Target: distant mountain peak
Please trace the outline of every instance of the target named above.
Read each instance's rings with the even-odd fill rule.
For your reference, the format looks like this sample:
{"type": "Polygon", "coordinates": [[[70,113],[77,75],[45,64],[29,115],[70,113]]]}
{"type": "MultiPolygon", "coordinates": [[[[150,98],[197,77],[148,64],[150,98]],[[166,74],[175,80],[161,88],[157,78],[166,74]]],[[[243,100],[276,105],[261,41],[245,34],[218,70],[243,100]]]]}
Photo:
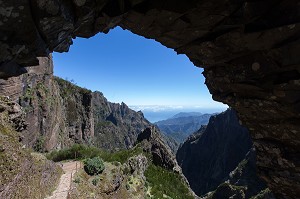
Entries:
{"type": "Polygon", "coordinates": [[[210,117],[215,114],[203,114],[199,112],[182,112],[175,115],[171,118],[169,119],[156,122],[153,124],[156,124],[163,133],[169,136],[170,136],[178,142],[182,142],[191,134],[197,131],[201,126],[201,125],[205,125],[208,124],[210,117]]]}
{"type": "Polygon", "coordinates": [[[173,119],[183,117],[198,116],[204,115],[200,112],[181,112],[177,114],[176,114],[169,119],[173,119]]]}

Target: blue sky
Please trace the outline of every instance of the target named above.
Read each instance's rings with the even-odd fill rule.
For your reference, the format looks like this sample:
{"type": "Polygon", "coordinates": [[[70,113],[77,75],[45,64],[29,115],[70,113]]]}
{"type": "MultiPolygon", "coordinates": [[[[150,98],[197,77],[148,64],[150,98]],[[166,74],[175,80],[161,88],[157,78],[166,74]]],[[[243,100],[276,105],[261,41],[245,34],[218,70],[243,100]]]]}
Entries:
{"type": "Polygon", "coordinates": [[[185,55],[178,55],[173,50],[166,47],[155,41],[133,34],[118,27],[112,30],[107,34],[100,34],[88,39],[76,38],[68,53],[54,53],[54,74],[63,78],[73,79],[80,86],[85,87],[93,91],[98,90],[104,93],[104,94],[109,101],[119,103],[124,102],[130,106],[135,106],[139,105],[144,106],[153,105],[173,107],[190,107],[217,108],[226,109],[225,105],[213,101],[204,83],[203,70],[194,66],[185,55]]]}

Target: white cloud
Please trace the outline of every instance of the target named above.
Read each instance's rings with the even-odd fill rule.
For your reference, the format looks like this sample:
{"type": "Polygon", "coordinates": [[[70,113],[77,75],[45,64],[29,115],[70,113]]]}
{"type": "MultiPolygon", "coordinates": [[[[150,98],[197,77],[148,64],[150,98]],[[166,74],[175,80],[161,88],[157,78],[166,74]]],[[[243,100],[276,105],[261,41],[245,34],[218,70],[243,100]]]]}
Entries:
{"type": "Polygon", "coordinates": [[[139,111],[137,110],[148,111],[157,112],[161,111],[176,110],[184,109],[184,106],[176,105],[138,105],[134,106],[128,106],[134,110],[139,111]]]}
{"type": "Polygon", "coordinates": [[[130,108],[136,111],[149,111],[153,112],[172,111],[186,111],[188,110],[193,111],[193,110],[197,111],[197,110],[199,111],[203,109],[224,109],[224,110],[228,107],[227,105],[219,106],[203,106],[199,105],[191,106],[173,105],[131,105],[130,108]]]}

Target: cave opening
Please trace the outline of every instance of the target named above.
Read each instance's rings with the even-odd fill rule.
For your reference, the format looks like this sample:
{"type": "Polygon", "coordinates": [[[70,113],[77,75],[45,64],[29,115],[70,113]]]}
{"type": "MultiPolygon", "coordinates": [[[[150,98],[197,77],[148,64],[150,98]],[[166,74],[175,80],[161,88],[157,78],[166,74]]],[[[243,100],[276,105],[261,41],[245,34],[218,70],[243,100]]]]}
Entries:
{"type": "Polygon", "coordinates": [[[192,112],[213,113],[225,111],[228,106],[218,102],[214,101],[204,83],[205,79],[202,73],[204,69],[194,66],[185,55],[181,55],[153,40],[136,35],[127,30],[123,30],[119,27],[116,27],[107,34],[98,34],[88,39],[76,38],[68,53],[53,53],[54,71],[54,75],[73,82],[82,87],[95,91],[103,92],[104,96],[111,102],[119,103],[123,102],[136,111],[142,110],[149,121],[156,122],[160,120],[167,119],[180,112],[192,112]]]}
{"type": "MultiPolygon", "coordinates": [[[[139,35],[154,39],[179,53],[184,54],[197,66],[203,67],[207,85],[215,100],[223,102],[236,109],[241,123],[249,128],[257,150],[257,165],[260,176],[265,179],[270,187],[279,198],[298,198],[300,193],[299,166],[299,147],[300,143],[299,132],[300,107],[299,102],[300,98],[299,69],[299,4],[298,0],[278,1],[196,1],[192,0],[186,1],[129,0],[111,1],[92,0],[82,1],[63,1],[51,0],[47,1],[2,1],[0,6],[2,19],[0,23],[1,34],[0,75],[2,79],[20,75],[24,73],[23,67],[37,65],[39,60],[42,65],[47,62],[47,58],[36,58],[46,56],[51,52],[67,52],[74,37],[90,37],[99,32],[106,32],[118,25],[139,35]]],[[[17,77],[1,82],[1,94],[17,97],[22,84],[17,77]]],[[[37,76],[33,78],[33,82],[43,71],[36,69],[29,69],[37,76]]],[[[30,88],[26,94],[27,98],[34,100],[30,88]]],[[[46,77],[44,81],[52,83],[50,79],[46,77]]],[[[43,96],[46,92],[41,92],[39,96],[43,96]]],[[[70,117],[77,116],[70,113],[70,117]]],[[[41,107],[47,109],[46,105],[41,107]]]]}
{"type": "MultiPolygon", "coordinates": [[[[93,91],[101,91],[109,101],[118,103],[123,106],[122,102],[137,111],[142,110],[146,119],[158,126],[161,132],[165,136],[170,148],[176,153],[178,143],[185,145],[179,148],[177,159],[193,190],[200,196],[216,189],[223,179],[228,177],[229,173],[235,169],[242,160],[250,162],[251,167],[255,164],[251,138],[247,129],[240,125],[233,109],[219,115],[215,115],[226,110],[228,106],[215,102],[204,83],[203,69],[193,65],[185,55],[178,55],[172,50],[153,40],[149,40],[118,27],[111,30],[107,35],[99,34],[87,40],[76,38],[68,53],[59,54],[53,53],[54,67],[54,74],[93,91]],[[193,151],[198,151],[207,155],[201,156],[193,151]],[[186,150],[191,150],[186,154],[181,154],[186,150]],[[194,114],[201,111],[201,116],[194,114]],[[193,141],[185,141],[193,137],[193,141]],[[205,169],[207,175],[202,175],[205,169]],[[208,165],[216,165],[210,168],[208,165]],[[172,144],[175,139],[176,145],[172,144]]],[[[95,128],[96,146],[103,148],[104,139],[107,134],[103,132],[103,122],[97,122],[95,128]]],[[[116,126],[120,125],[122,121],[112,112],[106,119],[106,126],[111,122],[116,126]]],[[[130,146],[132,142],[128,137],[123,141],[130,146]]],[[[253,174],[254,184],[260,182],[255,174],[253,174]]],[[[111,147],[106,143],[105,147],[111,147]]],[[[254,189],[259,190],[262,186],[254,189]]],[[[109,140],[112,142],[114,138],[109,140]]],[[[121,147],[121,144],[116,146],[121,147]]]]}

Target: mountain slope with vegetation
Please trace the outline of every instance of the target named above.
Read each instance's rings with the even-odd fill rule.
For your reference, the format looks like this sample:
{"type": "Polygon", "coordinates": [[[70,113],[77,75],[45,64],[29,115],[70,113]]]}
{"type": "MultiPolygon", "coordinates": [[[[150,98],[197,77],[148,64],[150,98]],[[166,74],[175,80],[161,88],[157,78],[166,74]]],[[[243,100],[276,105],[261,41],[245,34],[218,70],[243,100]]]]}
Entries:
{"type": "MultiPolygon", "coordinates": [[[[31,147],[40,152],[46,152],[55,149],[61,149],[76,144],[89,144],[108,150],[118,150],[131,148],[135,142],[138,135],[152,123],[145,119],[143,113],[131,110],[125,103],[118,104],[109,102],[101,92],[93,92],[87,89],[77,86],[74,81],[70,82],[58,77],[53,76],[53,67],[52,56],[40,58],[40,66],[32,67],[27,67],[28,73],[16,78],[1,81],[2,85],[16,85],[17,88],[12,90],[11,87],[3,87],[1,91],[20,104],[25,113],[24,119],[28,125],[26,129],[22,129],[22,133],[23,137],[22,141],[26,147],[31,147]],[[22,89],[19,89],[18,85],[22,85],[22,89]]],[[[168,139],[170,146],[175,145],[174,140],[168,139]]]]}
{"type": "Polygon", "coordinates": [[[201,125],[205,125],[208,123],[209,119],[213,114],[203,114],[196,112],[187,113],[185,112],[181,112],[166,120],[159,121],[155,123],[164,134],[171,137],[177,141],[178,143],[182,143],[189,135],[197,131],[201,126],[201,125]]]}
{"type": "Polygon", "coordinates": [[[60,161],[68,159],[73,159],[76,151],[77,158],[84,159],[99,157],[104,160],[104,170],[96,175],[88,175],[83,168],[75,175],[75,179],[72,185],[73,188],[69,198],[138,198],[136,199],[145,198],[166,198],[191,199],[195,197],[181,171],[174,156],[168,146],[165,145],[163,139],[153,126],[152,128],[147,128],[140,134],[137,142],[133,148],[116,152],[108,152],[91,146],[81,145],[73,145],[71,148],[52,152],[48,154],[48,158],[56,161],[60,161]]]}
{"type": "Polygon", "coordinates": [[[6,98],[0,97],[0,172],[0,198],[14,199],[15,198],[43,198],[48,195],[49,195],[56,185],[62,172],[60,168],[52,162],[46,159],[43,155],[35,153],[30,149],[26,149],[21,143],[22,139],[22,134],[18,131],[26,126],[23,119],[24,116],[20,106],[16,103],[11,101],[6,98]]]}

